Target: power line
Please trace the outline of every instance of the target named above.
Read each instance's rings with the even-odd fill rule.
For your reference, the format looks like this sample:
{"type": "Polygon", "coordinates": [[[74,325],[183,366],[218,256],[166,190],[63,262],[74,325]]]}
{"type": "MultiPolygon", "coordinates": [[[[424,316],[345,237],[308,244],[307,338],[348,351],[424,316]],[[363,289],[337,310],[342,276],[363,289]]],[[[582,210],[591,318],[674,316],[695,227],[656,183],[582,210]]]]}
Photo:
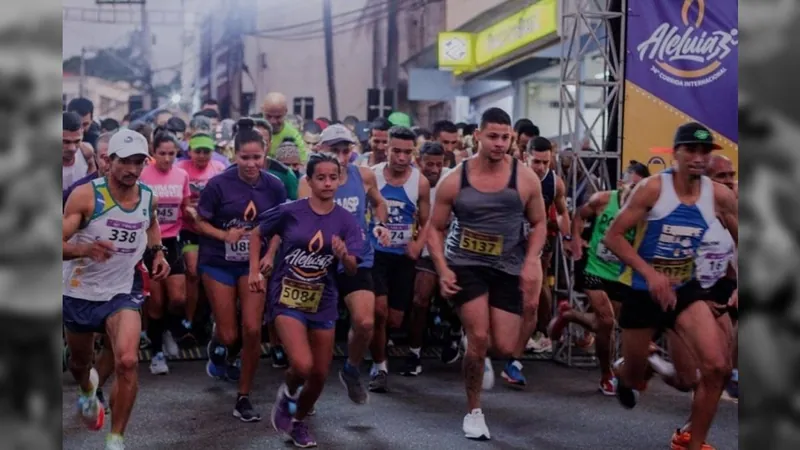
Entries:
{"type": "MultiPolygon", "coordinates": [[[[367,23],[379,21],[388,17],[388,8],[381,11],[373,11],[369,17],[363,17],[354,18],[336,25],[338,28],[333,31],[334,36],[355,31],[363,27],[367,23]]],[[[320,39],[324,37],[324,27],[314,30],[280,35],[276,36],[266,35],[257,35],[260,37],[273,40],[284,41],[303,41],[320,39]]],[[[403,0],[406,2],[401,5],[402,9],[410,12],[422,8],[425,4],[424,0],[403,0]]]]}
{"type": "MultiPolygon", "coordinates": [[[[269,28],[262,30],[258,30],[246,34],[268,37],[270,36],[263,36],[261,35],[283,31],[292,30],[299,28],[310,26],[322,26],[323,20],[321,19],[316,19],[314,20],[282,26],[269,28]]],[[[340,19],[358,14],[363,16],[377,9],[382,8],[388,5],[388,1],[384,0],[379,3],[371,3],[363,8],[350,10],[348,11],[332,15],[331,17],[333,20],[340,19]]]]}

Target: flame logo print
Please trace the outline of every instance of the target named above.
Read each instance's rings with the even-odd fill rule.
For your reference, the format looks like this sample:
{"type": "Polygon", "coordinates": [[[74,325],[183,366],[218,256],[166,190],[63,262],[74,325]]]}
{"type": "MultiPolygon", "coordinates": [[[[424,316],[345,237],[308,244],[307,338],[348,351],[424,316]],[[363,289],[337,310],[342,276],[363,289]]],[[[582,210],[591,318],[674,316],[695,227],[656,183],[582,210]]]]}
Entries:
{"type": "Polygon", "coordinates": [[[243,216],[244,220],[248,222],[255,220],[258,214],[257,209],[253,201],[251,200],[245,209],[243,216]]]}
{"type": "Polygon", "coordinates": [[[317,253],[323,248],[324,244],[324,240],[323,235],[321,230],[318,230],[309,242],[308,247],[308,251],[312,253],[317,253]]]}

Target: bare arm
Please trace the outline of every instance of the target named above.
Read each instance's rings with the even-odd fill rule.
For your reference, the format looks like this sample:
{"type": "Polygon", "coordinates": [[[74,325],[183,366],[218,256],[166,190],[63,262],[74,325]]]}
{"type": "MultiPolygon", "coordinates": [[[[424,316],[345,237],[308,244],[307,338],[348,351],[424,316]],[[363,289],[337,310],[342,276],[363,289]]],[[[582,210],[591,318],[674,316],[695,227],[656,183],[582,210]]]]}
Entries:
{"type": "Polygon", "coordinates": [[[452,206],[459,189],[460,172],[464,168],[460,166],[452,171],[443,179],[439,183],[436,194],[435,202],[429,224],[429,229],[427,235],[427,241],[428,249],[437,271],[440,273],[447,268],[447,265],[444,253],[444,243],[446,228],[452,212],[452,206]]]}
{"type": "Polygon", "coordinates": [[[601,210],[605,208],[610,200],[610,191],[604,191],[593,194],[587,203],[578,208],[574,216],[572,224],[572,234],[573,238],[580,236],[584,227],[585,221],[597,216],[601,210]]]}
{"type": "Polygon", "coordinates": [[[93,188],[91,184],[87,184],[76,188],[69,197],[64,209],[63,219],[62,236],[63,240],[62,245],[63,261],[70,260],[88,256],[89,245],[83,244],[74,244],[68,242],[78,231],[82,223],[91,217],[94,207],[94,201],[93,188]]]}
{"type": "MultiPolygon", "coordinates": [[[[261,272],[260,265],[261,241],[262,241],[261,236],[260,227],[255,227],[250,233],[249,256],[249,270],[251,274],[257,274],[261,272]]],[[[270,243],[270,248],[272,245],[273,239],[270,243]]],[[[276,236],[274,237],[279,239],[280,239],[276,236]]]]}
{"type": "Polygon", "coordinates": [[[554,203],[558,215],[557,219],[560,233],[565,236],[570,234],[570,218],[566,200],[566,187],[561,177],[556,177],[556,189],[554,203]]]}
{"type": "Polygon", "coordinates": [[[604,245],[620,259],[624,264],[629,266],[635,271],[647,278],[646,274],[652,273],[654,269],[641,258],[631,244],[626,240],[624,235],[628,229],[633,228],[646,219],[649,211],[657,201],[661,188],[661,182],[660,177],[654,176],[641,181],[636,187],[628,200],[610,226],[603,241],[604,245]]]}
{"type": "Polygon", "coordinates": [[[417,209],[419,225],[421,229],[416,240],[419,245],[423,245],[426,243],[428,230],[428,223],[431,209],[430,206],[430,191],[431,189],[430,184],[427,178],[421,176],[419,184],[419,193],[417,209]]]}
{"type": "Polygon", "coordinates": [[[97,171],[97,166],[95,154],[93,147],[87,142],[81,142],[80,149],[87,163],[88,168],[86,173],[92,173],[97,171]]]}
{"type": "Polygon", "coordinates": [[[195,226],[198,232],[204,235],[221,241],[225,241],[227,236],[227,232],[219,229],[215,227],[198,215],[194,216],[195,220],[195,226]]]}
{"type": "Polygon", "coordinates": [[[727,187],[714,183],[715,195],[715,204],[716,210],[723,224],[732,235],[738,247],[738,201],[734,192],[727,187]]]}
{"type": "Polygon", "coordinates": [[[388,205],[378,189],[377,182],[374,172],[369,168],[359,167],[364,185],[366,195],[372,205],[375,217],[382,223],[386,223],[388,220],[388,205]]]}
{"type": "Polygon", "coordinates": [[[525,213],[532,228],[528,238],[528,242],[526,254],[526,260],[535,259],[539,261],[547,236],[547,214],[541,189],[541,182],[537,175],[530,169],[524,166],[518,165],[520,180],[527,189],[528,193],[525,203],[525,213]]]}
{"type": "Polygon", "coordinates": [[[146,231],[147,235],[147,246],[152,247],[156,245],[161,245],[162,243],[160,228],[157,218],[158,200],[157,196],[153,195],[152,200],[151,217],[150,224],[146,231]]]}
{"type": "Polygon", "coordinates": [[[311,195],[311,190],[308,181],[307,176],[303,176],[298,182],[298,186],[297,197],[298,199],[309,198],[311,195]]]}

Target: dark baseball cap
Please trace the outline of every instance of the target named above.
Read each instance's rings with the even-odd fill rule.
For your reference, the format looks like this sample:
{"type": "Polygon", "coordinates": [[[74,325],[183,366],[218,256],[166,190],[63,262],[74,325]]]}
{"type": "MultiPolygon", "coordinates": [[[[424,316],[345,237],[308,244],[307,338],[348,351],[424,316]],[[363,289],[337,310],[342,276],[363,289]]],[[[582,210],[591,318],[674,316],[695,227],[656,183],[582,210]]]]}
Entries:
{"type": "Polygon", "coordinates": [[[721,149],[722,147],[714,142],[713,134],[708,128],[696,122],[691,122],[680,126],[676,131],[673,148],[677,148],[680,145],[706,145],[715,150],[721,149]]]}

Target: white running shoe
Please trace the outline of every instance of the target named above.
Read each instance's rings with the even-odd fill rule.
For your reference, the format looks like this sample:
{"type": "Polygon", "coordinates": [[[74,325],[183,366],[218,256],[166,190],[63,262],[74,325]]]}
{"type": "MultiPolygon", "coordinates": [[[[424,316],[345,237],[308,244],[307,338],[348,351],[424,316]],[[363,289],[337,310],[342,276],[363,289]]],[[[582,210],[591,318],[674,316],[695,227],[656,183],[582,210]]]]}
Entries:
{"type": "Polygon", "coordinates": [[[648,362],[654,371],[663,377],[669,378],[675,376],[676,372],[675,368],[673,364],[665,360],[657,354],[651,354],[648,358],[648,362]]]}
{"type": "Polygon", "coordinates": [[[162,337],[163,341],[162,350],[165,354],[173,358],[180,356],[180,351],[179,347],[170,331],[165,331],[162,337]]]}
{"type": "Polygon", "coordinates": [[[462,428],[466,438],[476,440],[490,440],[491,438],[490,433],[486,424],[484,416],[481,409],[475,409],[464,417],[462,428]]]}
{"type": "MultiPolygon", "coordinates": [[[[495,381],[495,375],[491,360],[488,356],[485,359],[483,380],[482,385],[483,390],[490,390],[494,387],[495,381]]],[[[481,418],[483,417],[481,413],[481,418]]]]}
{"type": "Polygon", "coordinates": [[[169,369],[166,360],[166,358],[162,352],[159,352],[154,355],[151,361],[150,366],[150,370],[151,374],[156,375],[164,375],[169,373],[169,369]]]}
{"type": "Polygon", "coordinates": [[[124,440],[121,436],[109,434],[106,439],[105,450],[125,450],[124,440]]]}

